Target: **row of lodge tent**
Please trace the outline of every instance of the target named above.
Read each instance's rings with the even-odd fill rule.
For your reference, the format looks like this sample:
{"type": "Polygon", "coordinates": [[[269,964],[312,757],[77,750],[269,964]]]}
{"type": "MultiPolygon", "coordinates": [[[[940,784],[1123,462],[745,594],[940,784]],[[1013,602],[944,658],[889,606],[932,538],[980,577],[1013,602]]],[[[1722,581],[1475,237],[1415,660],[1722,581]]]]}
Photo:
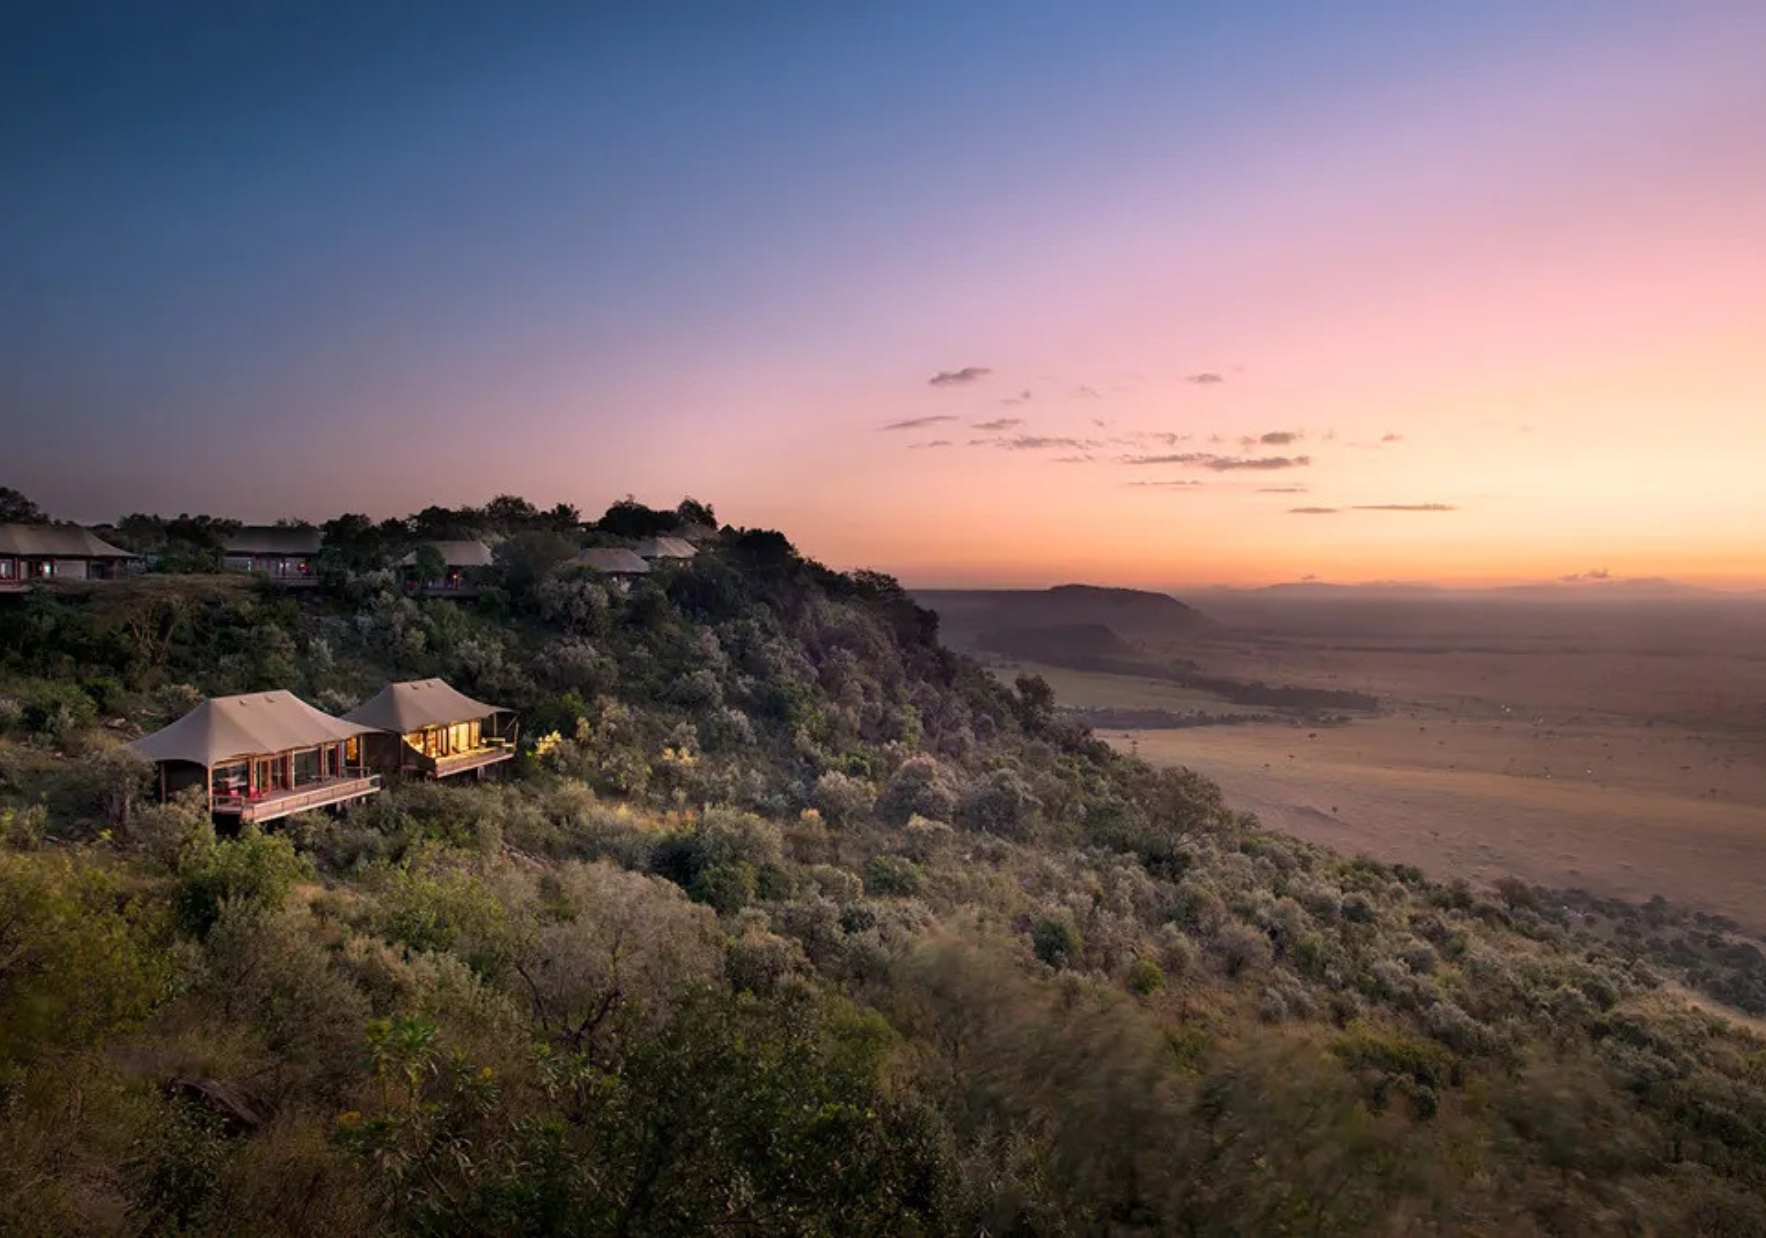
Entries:
{"type": "MultiPolygon", "coordinates": [[[[108,580],[140,572],[148,565],[146,557],[108,543],[92,531],[76,524],[0,524],[0,592],[22,592],[32,585],[57,581],[108,580]]],[[[242,526],[224,539],[220,553],[223,570],[260,574],[275,584],[295,588],[318,586],[323,532],[312,526],[242,526]]],[[[407,590],[429,596],[468,599],[478,596],[495,562],[491,546],[481,539],[424,541],[422,547],[434,549],[433,557],[412,550],[397,564],[407,590]],[[421,569],[426,558],[432,569],[427,575],[421,569]]],[[[690,560],[698,551],[691,541],[676,536],[644,539],[629,547],[591,547],[580,552],[572,562],[625,584],[652,571],[656,565],[690,560]]]]}
{"type": "Polygon", "coordinates": [[[140,569],[143,557],[104,541],[91,531],[78,525],[0,523],[0,591],[20,592],[34,583],[56,580],[107,580],[140,569]]]}
{"type": "Polygon", "coordinates": [[[161,801],[192,787],[205,788],[210,811],[219,818],[240,823],[263,823],[304,811],[347,804],[378,794],[384,775],[442,778],[467,773],[482,777],[487,768],[514,757],[517,729],[513,711],[467,698],[440,679],[392,683],[343,717],[329,715],[285,691],[208,698],[175,722],[130,744],[133,751],[156,764],[161,801]]]}

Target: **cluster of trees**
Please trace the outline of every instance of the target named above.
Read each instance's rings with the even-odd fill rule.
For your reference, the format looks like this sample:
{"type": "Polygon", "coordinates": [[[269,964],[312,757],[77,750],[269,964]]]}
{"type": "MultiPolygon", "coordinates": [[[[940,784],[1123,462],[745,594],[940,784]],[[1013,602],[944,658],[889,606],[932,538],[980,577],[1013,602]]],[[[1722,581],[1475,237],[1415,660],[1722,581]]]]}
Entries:
{"type": "MultiPolygon", "coordinates": [[[[377,520],[357,512],[339,515],[316,526],[302,519],[279,519],[278,527],[317,529],[323,534],[321,565],[331,579],[389,568],[403,556],[429,542],[480,539],[496,544],[510,542],[514,558],[568,557],[583,539],[610,543],[685,532],[713,533],[719,526],[712,506],[688,497],[672,509],[653,509],[628,496],[612,504],[598,521],[585,522],[576,506],[562,502],[544,510],[521,496],[499,495],[482,506],[448,507],[433,505],[406,517],[377,520]]],[[[225,541],[242,527],[242,521],[207,514],[167,516],[133,512],[100,530],[118,545],[149,558],[156,572],[176,575],[219,572],[225,541]]],[[[48,523],[51,516],[27,496],[9,487],[0,487],[0,523],[48,523]]]]}
{"type": "MultiPolygon", "coordinates": [[[[1651,956],[1594,938],[1523,886],[1481,891],[1303,845],[1228,810],[1212,783],[1112,754],[1030,677],[1008,687],[938,643],[937,622],[886,576],[829,572],[773,531],[725,529],[691,562],[621,589],[564,561],[503,556],[500,596],[472,607],[406,597],[370,566],[297,599],[226,577],[18,597],[0,612],[0,1211],[21,1232],[876,1233],[1761,1233],[1766,1225],[1766,1043],[1666,992],[1651,956]],[[219,838],[198,804],[152,805],[120,738],[178,715],[198,694],[284,686],[327,708],[349,707],[389,678],[435,675],[521,712],[533,746],[497,784],[402,784],[340,816],[295,817],[272,834],[219,838]]],[[[602,526],[621,537],[715,524],[709,510],[661,513],[617,503],[602,526]]],[[[530,526],[505,541],[530,548],[552,531],[530,526]]]]}

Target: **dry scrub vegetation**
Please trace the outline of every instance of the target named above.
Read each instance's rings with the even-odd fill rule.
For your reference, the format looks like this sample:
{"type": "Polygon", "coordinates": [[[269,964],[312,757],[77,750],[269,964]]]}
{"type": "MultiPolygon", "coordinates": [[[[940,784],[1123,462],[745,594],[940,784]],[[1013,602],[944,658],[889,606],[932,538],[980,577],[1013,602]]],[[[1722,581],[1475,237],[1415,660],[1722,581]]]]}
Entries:
{"type": "Polygon", "coordinates": [[[1260,827],[1199,776],[1126,758],[1060,717],[1040,680],[1007,688],[937,643],[936,622],[884,577],[834,574],[800,558],[779,534],[727,530],[696,561],[623,592],[556,559],[516,524],[500,552],[506,583],[474,608],[405,598],[365,555],[304,601],[237,587],[31,595],[1,611],[0,790],[0,1218],[25,1233],[1592,1234],[1766,1232],[1766,1042],[1676,997],[1623,933],[1584,939],[1525,889],[1435,883],[1414,867],[1348,858],[1260,827]],[[419,673],[520,709],[538,745],[497,785],[402,785],[344,815],[298,817],[272,833],[220,838],[196,805],[145,806],[121,737],[174,716],[196,693],[281,686],[333,707],[419,673]]]}

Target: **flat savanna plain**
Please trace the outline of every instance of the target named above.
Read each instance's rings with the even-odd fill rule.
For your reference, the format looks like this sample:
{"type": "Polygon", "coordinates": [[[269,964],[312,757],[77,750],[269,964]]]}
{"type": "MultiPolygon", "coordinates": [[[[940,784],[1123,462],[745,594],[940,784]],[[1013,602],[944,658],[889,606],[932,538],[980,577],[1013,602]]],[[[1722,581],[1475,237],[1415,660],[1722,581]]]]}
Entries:
{"type": "MultiPolygon", "coordinates": [[[[1188,766],[1220,782],[1230,802],[1275,827],[1349,853],[1417,865],[1434,875],[1485,883],[1509,874],[1536,884],[1640,901],[1659,894],[1676,903],[1727,915],[1756,932],[1766,931],[1766,611],[1758,602],[1472,603],[1428,601],[1363,606],[1284,600],[1223,603],[1198,603],[1222,625],[1206,635],[1143,643],[1153,654],[1192,659],[1210,672],[1248,680],[1370,692],[1382,699],[1380,713],[1330,727],[1279,723],[1099,732],[1107,741],[1156,763],[1188,766]]],[[[1152,678],[1039,667],[1064,704],[1082,708],[1226,709],[1191,690],[1152,678]]]]}

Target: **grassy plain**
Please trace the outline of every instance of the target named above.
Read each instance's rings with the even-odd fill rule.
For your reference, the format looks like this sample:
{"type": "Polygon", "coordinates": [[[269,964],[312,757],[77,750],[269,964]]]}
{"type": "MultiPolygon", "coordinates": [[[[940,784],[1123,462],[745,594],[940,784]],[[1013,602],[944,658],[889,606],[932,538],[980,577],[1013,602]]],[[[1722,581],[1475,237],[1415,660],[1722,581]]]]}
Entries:
{"type": "MultiPolygon", "coordinates": [[[[1595,606],[1519,605],[1471,609],[1424,601],[1371,614],[1286,600],[1240,611],[1225,631],[1158,651],[1194,659],[1212,672],[1268,682],[1371,691],[1382,698],[1381,714],[1341,726],[1271,725],[1101,732],[1110,743],[1160,764],[1188,766],[1220,782],[1232,803],[1277,828],[1343,850],[1416,865],[1437,876],[1487,882],[1503,875],[1635,901],[1660,894],[1677,903],[1725,914],[1756,931],[1766,930],[1766,622],[1766,611],[1659,606],[1618,614],[1595,606]]],[[[1063,704],[1084,708],[1231,709],[1160,680],[1040,668],[1063,704]]]]}

